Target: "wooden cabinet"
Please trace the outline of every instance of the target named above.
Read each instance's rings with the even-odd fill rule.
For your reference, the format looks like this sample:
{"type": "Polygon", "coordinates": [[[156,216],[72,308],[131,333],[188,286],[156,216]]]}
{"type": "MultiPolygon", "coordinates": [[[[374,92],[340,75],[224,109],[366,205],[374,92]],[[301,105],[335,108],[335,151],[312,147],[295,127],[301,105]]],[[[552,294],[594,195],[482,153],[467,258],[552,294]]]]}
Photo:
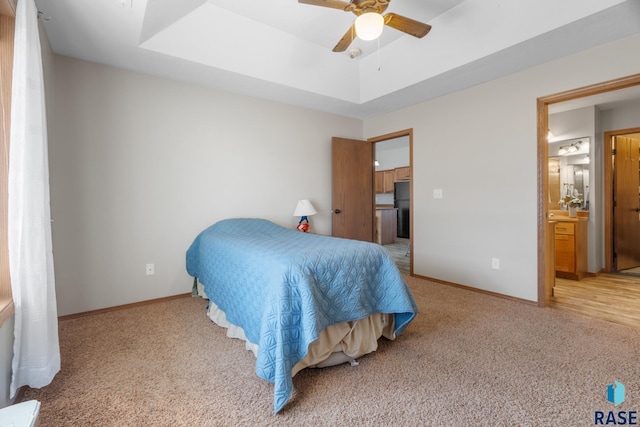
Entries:
{"type": "Polygon", "coordinates": [[[411,171],[410,167],[406,166],[408,167],[400,167],[395,169],[395,181],[407,181],[411,179],[411,171]]]}
{"type": "Polygon", "coordinates": [[[394,189],[395,174],[395,170],[387,170],[383,171],[377,171],[375,174],[375,190],[376,194],[387,193],[393,193],[394,189]]]}
{"type": "Polygon", "coordinates": [[[577,218],[573,219],[557,219],[555,225],[555,261],[556,277],[560,277],[575,280],[580,280],[586,276],[587,270],[587,222],[586,218],[577,218]]]}
{"type": "Polygon", "coordinates": [[[556,271],[575,273],[575,237],[573,224],[563,224],[561,225],[556,225],[556,233],[555,237],[556,249],[556,271]]]}
{"type": "Polygon", "coordinates": [[[389,208],[387,209],[376,209],[376,215],[375,242],[382,245],[394,243],[397,232],[397,208],[389,208]]]}
{"type": "Polygon", "coordinates": [[[394,183],[401,181],[410,181],[411,169],[408,167],[400,167],[392,170],[376,171],[375,174],[375,190],[376,194],[387,193],[393,193],[394,189],[394,183]]]}

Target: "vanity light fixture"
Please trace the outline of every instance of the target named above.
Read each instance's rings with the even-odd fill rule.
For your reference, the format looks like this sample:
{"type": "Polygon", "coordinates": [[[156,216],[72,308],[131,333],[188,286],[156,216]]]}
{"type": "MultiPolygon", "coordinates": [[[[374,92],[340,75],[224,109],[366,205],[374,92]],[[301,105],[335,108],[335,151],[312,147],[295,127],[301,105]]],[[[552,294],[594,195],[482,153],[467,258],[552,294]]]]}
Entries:
{"type": "Polygon", "coordinates": [[[561,146],[558,151],[558,155],[563,155],[572,154],[578,152],[582,144],[582,140],[567,146],[561,146]]]}

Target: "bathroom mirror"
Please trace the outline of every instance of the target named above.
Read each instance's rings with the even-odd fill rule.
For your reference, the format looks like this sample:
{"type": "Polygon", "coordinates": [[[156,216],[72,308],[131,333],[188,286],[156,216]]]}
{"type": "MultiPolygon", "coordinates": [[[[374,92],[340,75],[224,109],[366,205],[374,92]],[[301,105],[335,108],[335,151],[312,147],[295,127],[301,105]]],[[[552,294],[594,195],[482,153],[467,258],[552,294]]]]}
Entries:
{"type": "Polygon", "coordinates": [[[580,210],[589,210],[590,160],[589,152],[590,146],[590,138],[586,137],[551,142],[549,145],[549,209],[552,210],[562,209],[562,205],[558,202],[567,195],[574,196],[580,195],[579,197],[583,199],[583,204],[580,210]]]}

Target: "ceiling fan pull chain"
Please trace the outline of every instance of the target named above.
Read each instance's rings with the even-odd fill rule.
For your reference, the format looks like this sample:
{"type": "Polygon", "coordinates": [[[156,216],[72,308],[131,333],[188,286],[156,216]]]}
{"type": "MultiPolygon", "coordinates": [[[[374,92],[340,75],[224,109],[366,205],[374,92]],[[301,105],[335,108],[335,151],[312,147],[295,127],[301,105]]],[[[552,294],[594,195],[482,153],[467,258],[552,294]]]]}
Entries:
{"type": "Polygon", "coordinates": [[[377,55],[378,67],[378,71],[382,70],[381,69],[380,62],[380,38],[378,38],[377,41],[377,55]]]}

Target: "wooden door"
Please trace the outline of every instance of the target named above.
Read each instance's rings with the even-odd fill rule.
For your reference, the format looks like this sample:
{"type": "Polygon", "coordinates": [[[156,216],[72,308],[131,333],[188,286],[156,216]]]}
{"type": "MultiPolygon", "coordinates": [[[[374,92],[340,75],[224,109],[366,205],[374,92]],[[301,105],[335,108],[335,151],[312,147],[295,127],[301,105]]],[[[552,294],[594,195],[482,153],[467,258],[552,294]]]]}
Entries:
{"type": "Polygon", "coordinates": [[[614,198],[614,257],[616,270],[623,270],[640,266],[640,198],[639,194],[640,186],[640,140],[622,136],[615,136],[614,141],[615,152],[614,157],[613,194],[614,198]]]}
{"type": "Polygon", "coordinates": [[[374,151],[372,142],[334,137],[332,141],[332,236],[372,242],[374,238],[374,151]]]}

